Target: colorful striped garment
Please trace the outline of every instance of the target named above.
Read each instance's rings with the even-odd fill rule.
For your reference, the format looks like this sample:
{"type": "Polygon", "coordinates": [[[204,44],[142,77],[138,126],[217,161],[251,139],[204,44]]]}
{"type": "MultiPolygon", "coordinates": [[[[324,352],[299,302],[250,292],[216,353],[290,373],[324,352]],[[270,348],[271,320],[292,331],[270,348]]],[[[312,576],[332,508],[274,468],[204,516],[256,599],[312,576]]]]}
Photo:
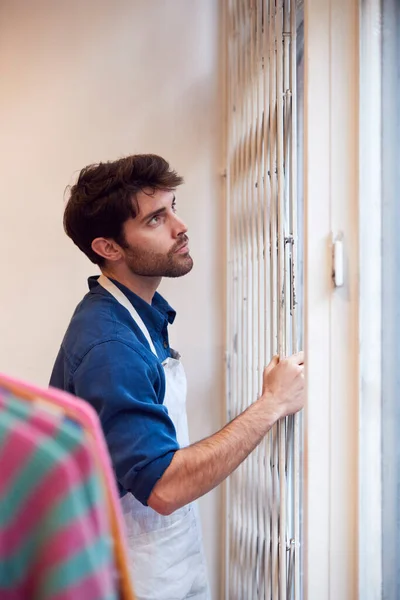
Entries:
{"type": "Polygon", "coordinates": [[[114,560],[103,487],[95,467],[94,459],[86,444],[84,431],[75,424],[34,404],[19,399],[0,388],[0,600],[105,600],[119,598],[116,589],[114,560]]]}
{"type": "Polygon", "coordinates": [[[81,426],[87,435],[87,443],[92,452],[105,489],[110,527],[112,533],[116,572],[118,579],[117,584],[121,600],[135,600],[129,571],[125,527],[120,504],[116,481],[106,443],[101,427],[98,415],[88,403],[63,391],[53,388],[43,389],[29,383],[21,381],[0,373],[0,387],[28,402],[39,403],[43,408],[54,410],[61,410],[62,414],[81,426]]]}

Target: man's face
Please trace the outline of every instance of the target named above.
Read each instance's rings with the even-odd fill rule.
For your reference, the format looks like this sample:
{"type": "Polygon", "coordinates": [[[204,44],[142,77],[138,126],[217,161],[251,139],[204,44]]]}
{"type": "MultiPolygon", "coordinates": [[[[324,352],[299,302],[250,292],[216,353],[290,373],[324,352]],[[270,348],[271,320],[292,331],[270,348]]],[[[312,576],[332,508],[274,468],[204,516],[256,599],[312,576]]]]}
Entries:
{"type": "Polygon", "coordinates": [[[189,253],[187,232],[187,228],[177,215],[175,209],[175,198],[172,192],[158,190],[152,195],[146,195],[145,191],[139,193],[137,197],[139,212],[136,218],[127,220],[124,225],[124,233],[126,245],[123,249],[127,266],[135,275],[154,277],[179,277],[185,275],[192,269],[193,261],[189,253]]]}

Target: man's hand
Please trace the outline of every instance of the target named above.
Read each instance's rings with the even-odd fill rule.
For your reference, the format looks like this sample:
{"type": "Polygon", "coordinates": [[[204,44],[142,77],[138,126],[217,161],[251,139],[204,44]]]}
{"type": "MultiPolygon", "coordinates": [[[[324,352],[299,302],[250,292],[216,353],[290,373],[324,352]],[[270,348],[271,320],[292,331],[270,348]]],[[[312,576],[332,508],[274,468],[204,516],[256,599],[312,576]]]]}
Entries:
{"type": "Polygon", "coordinates": [[[287,415],[295,413],[303,407],[304,401],[303,352],[281,361],[275,356],[264,372],[263,389],[262,396],[221,430],[208,438],[180,450],[175,453],[170,465],[155,486],[148,500],[149,506],[161,514],[168,514],[208,492],[230,475],[260,442],[277,420],[287,415]]]}
{"type": "Polygon", "coordinates": [[[263,382],[262,399],[267,405],[269,410],[276,414],[278,419],[297,412],[303,408],[305,397],[304,370],[304,353],[301,352],[290,357],[280,360],[278,356],[274,356],[269,365],[265,368],[263,376],[263,382]]]}

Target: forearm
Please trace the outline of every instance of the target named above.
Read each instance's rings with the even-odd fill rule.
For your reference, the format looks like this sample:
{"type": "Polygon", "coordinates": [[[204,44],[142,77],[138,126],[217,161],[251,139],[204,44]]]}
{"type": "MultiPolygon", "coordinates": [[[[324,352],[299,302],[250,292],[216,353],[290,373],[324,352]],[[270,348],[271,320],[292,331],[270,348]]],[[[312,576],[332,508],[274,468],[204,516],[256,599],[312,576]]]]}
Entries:
{"type": "Polygon", "coordinates": [[[170,465],[154,488],[148,502],[153,509],[162,514],[169,514],[212,490],[233,472],[254,449],[260,442],[279,417],[273,410],[273,403],[270,398],[262,397],[217,433],[203,440],[176,452],[170,465]]]}

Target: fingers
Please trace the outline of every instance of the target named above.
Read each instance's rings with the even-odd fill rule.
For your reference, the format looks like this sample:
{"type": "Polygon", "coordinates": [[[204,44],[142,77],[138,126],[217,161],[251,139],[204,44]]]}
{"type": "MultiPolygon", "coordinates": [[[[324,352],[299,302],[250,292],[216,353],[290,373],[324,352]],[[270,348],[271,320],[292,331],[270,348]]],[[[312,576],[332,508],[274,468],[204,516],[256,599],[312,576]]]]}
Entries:
{"type": "MultiPolygon", "coordinates": [[[[300,352],[286,358],[285,360],[290,363],[299,367],[303,368],[304,362],[304,352],[300,350],[300,352]]],[[[266,375],[272,371],[276,367],[280,361],[279,355],[274,355],[271,360],[271,361],[268,365],[264,370],[264,374],[266,375]]]]}
{"type": "Polygon", "coordinates": [[[302,351],[300,352],[289,357],[288,356],[288,361],[294,364],[301,366],[304,364],[304,352],[302,351]]]}
{"type": "Polygon", "coordinates": [[[271,361],[268,365],[264,370],[264,375],[266,375],[272,371],[277,365],[279,362],[279,357],[278,355],[274,355],[271,360],[271,361]]]}

